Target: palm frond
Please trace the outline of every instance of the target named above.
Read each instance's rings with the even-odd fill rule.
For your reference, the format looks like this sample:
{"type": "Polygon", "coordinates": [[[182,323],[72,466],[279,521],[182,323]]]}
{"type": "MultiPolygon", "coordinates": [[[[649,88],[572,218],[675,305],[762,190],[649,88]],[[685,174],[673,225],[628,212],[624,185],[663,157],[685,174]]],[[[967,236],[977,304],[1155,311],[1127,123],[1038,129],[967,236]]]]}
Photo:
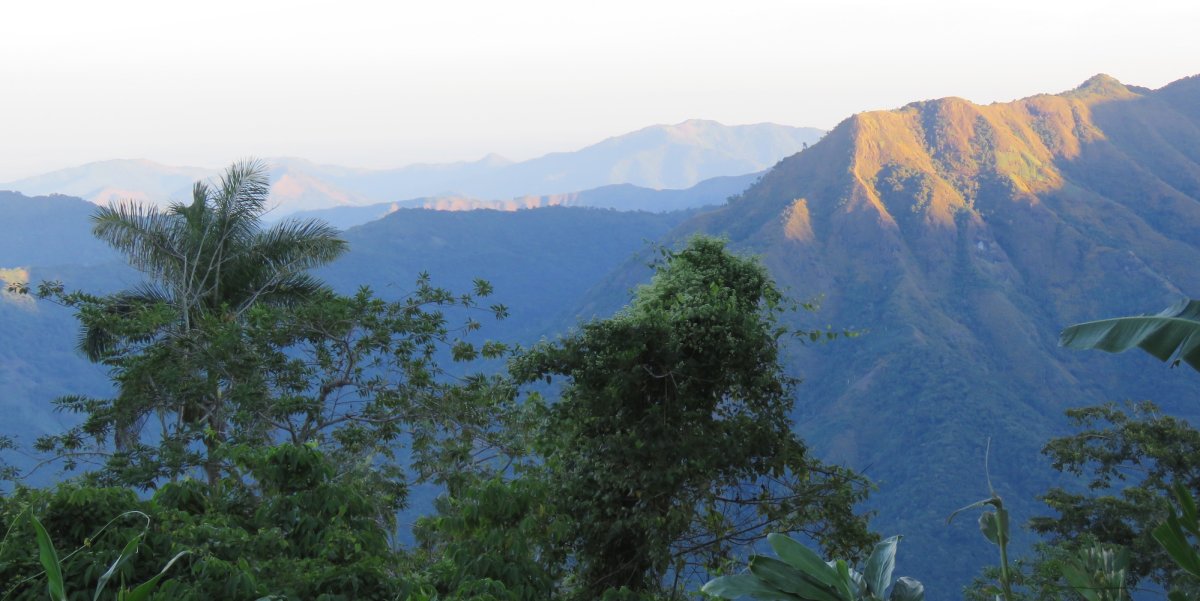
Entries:
{"type": "Polygon", "coordinates": [[[232,164],[221,177],[219,189],[215,195],[214,210],[223,230],[228,230],[230,234],[236,237],[248,237],[259,229],[262,215],[266,210],[270,188],[268,172],[268,166],[263,161],[256,159],[248,159],[232,164]]]}
{"type": "Polygon", "coordinates": [[[160,211],[154,206],[127,201],[99,208],[92,218],[94,235],[126,256],[133,267],[150,275],[158,276],[170,274],[179,268],[181,256],[179,222],[177,216],[160,211]]]}
{"type": "Polygon", "coordinates": [[[1114,353],[1119,353],[1137,347],[1162,361],[1183,362],[1200,372],[1200,300],[1184,299],[1156,315],[1122,317],[1077,324],[1064,329],[1060,336],[1060,346],[1077,349],[1094,349],[1114,353]]]}
{"type": "Polygon", "coordinates": [[[340,236],[340,230],[320,220],[287,220],[274,225],[264,232],[259,232],[254,238],[250,246],[251,252],[258,260],[270,263],[273,269],[291,273],[321,266],[331,262],[340,256],[348,249],[348,245],[340,236]]]}
{"type": "Polygon", "coordinates": [[[305,273],[295,273],[284,277],[277,277],[269,282],[264,282],[261,294],[257,297],[257,301],[274,305],[294,305],[313,298],[320,292],[329,288],[324,282],[305,273]]]}

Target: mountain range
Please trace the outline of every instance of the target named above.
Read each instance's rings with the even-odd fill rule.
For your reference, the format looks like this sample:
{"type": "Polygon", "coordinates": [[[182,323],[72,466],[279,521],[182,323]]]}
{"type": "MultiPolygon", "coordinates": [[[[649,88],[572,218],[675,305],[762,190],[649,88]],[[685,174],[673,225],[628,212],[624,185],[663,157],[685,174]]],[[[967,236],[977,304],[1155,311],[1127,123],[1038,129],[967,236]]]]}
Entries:
{"type": "MultiPolygon", "coordinates": [[[[624,183],[651,189],[686,189],[712,178],[760,172],[821,138],[822,130],[769,124],[727,126],[713,121],[691,120],[674,125],[657,125],[611,138],[572,152],[559,152],[516,163],[493,154],[473,162],[415,165],[392,169],[361,169],[317,164],[298,158],[273,158],[266,161],[271,165],[273,216],[279,218],[298,211],[388,203],[426,197],[466,197],[490,202],[518,197],[557,195],[624,183]]],[[[162,165],[144,160],[109,160],[0,184],[0,188],[31,195],[63,194],[80,197],[99,204],[128,199],[159,204],[190,199],[192,182],[217,175],[217,170],[162,165]]],[[[664,207],[640,206],[647,210],[670,210],[664,207]]],[[[480,206],[504,206],[500,202],[480,206]]]]}
{"type": "MultiPolygon", "coordinates": [[[[823,344],[790,343],[785,354],[789,372],[802,378],[795,423],[815,454],[865,472],[879,487],[872,500],[877,530],[906,537],[900,553],[905,573],[924,581],[933,598],[951,598],[984,565],[995,563],[994,551],[968,519],[946,526],[948,513],[997,490],[1019,524],[1045,510],[1033,498],[1052,484],[1073,482],[1054,473],[1038,451],[1049,438],[1067,432],[1064,408],[1130,399],[1152,399],[1177,416],[1200,419],[1200,374],[1167,368],[1148,356],[1070,352],[1057,347],[1057,333],[1068,324],[1110,316],[1158,311],[1181,296],[1200,297],[1200,79],[1187,78],[1153,91],[1100,75],[1071,91],[982,106],[957,98],[916,102],[895,110],[860,113],[847,119],[802,153],[789,155],[728,202],[707,210],[655,214],[560,206],[526,211],[451,212],[401,208],[345,232],[352,251],[318,275],[343,290],[368,284],[387,296],[403,294],[418,271],[429,270],[435,282],[462,287],[475,276],[492,280],[513,317],[488,327],[488,335],[519,343],[565,331],[581,320],[612,314],[649,275],[650,243],[675,245],[698,233],[723,236],[737,252],[756,254],[794,298],[819,300],[820,312],[793,314],[792,325],[851,330],[858,335],[823,344]]],[[[23,346],[60,345],[1,373],[10,414],[48,424],[43,400],[67,386],[59,380],[90,376],[78,357],[71,359],[69,314],[0,298],[0,357],[6,366],[23,346]]],[[[11,196],[10,201],[62,214],[18,219],[13,205],[0,204],[0,241],[22,229],[23,243],[0,249],[0,267],[29,269],[8,277],[61,273],[73,287],[126,288],[131,276],[91,247],[77,255],[97,262],[49,269],[9,260],[20,247],[68,243],[25,262],[72,260],[55,254],[87,241],[83,201],[11,196]]],[[[547,196],[531,189],[513,195],[547,196]]]]}

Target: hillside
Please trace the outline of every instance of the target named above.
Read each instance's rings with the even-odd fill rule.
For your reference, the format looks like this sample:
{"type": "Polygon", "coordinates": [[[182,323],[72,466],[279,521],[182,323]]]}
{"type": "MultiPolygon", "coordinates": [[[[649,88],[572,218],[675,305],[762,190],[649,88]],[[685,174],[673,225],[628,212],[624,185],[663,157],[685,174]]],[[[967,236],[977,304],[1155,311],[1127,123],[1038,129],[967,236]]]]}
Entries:
{"type": "Polygon", "coordinates": [[[515,212],[487,210],[456,212],[408,209],[397,210],[386,217],[344,232],[351,251],[316,275],[347,294],[366,284],[383,296],[394,299],[413,287],[417,273],[428,272],[435,284],[466,291],[476,277],[488,280],[496,290],[491,300],[508,305],[511,317],[500,323],[488,323],[483,335],[502,341],[529,344],[545,333],[576,324],[577,318],[572,311],[591,287],[631,256],[643,250],[694,213],[690,212],[653,213],[629,212],[572,207],[551,207],[515,212]]]}
{"type": "MultiPolygon", "coordinates": [[[[864,471],[877,482],[878,529],[906,536],[905,570],[934,590],[954,591],[994,557],[970,519],[946,528],[945,518],[953,509],[987,496],[983,450],[991,437],[990,477],[1021,523],[1044,509],[1031,499],[1054,479],[1039,450],[1048,437],[1063,431],[1062,409],[1113,400],[1150,398],[1189,416],[1200,415],[1200,377],[1185,370],[1172,371],[1146,356],[1070,352],[1057,348],[1057,331],[1071,323],[1114,315],[1157,311],[1183,295],[1200,296],[1200,292],[1200,77],[1183,80],[1156,91],[1125,86],[1108,76],[1096,76],[1070,92],[981,107],[956,97],[910,104],[898,110],[863,113],[847,119],[809,150],[784,160],[733,203],[690,220],[670,236],[677,242],[698,231],[728,237],[737,250],[759,254],[779,281],[800,298],[822,297],[822,311],[802,323],[866,330],[860,338],[793,349],[792,368],[807,381],[800,387],[799,429],[821,455],[864,471]]],[[[647,273],[636,259],[594,294],[584,310],[601,315],[621,302],[621,292],[647,273]]]]}
{"type": "Polygon", "coordinates": [[[61,280],[79,288],[102,291],[133,283],[133,274],[108,247],[91,236],[89,217],[96,207],[81,199],[62,196],[28,198],[16,193],[0,192],[0,325],[0,387],[5,392],[0,397],[0,411],[6,417],[0,421],[0,434],[20,435],[23,442],[30,442],[38,434],[57,430],[72,417],[55,414],[49,404],[50,399],[70,393],[101,393],[108,389],[108,379],[103,369],[86,363],[74,350],[77,329],[71,312],[64,308],[3,292],[8,283],[61,280]]]}
{"type": "MultiPolygon", "coordinates": [[[[301,159],[284,157],[270,158],[274,218],[302,211],[395,202],[405,199],[454,195],[491,200],[517,197],[554,195],[620,184],[656,189],[686,189],[710,178],[758,173],[820,138],[822,130],[769,124],[728,126],[712,121],[692,120],[673,125],[657,125],[611,138],[571,152],[558,152],[516,163],[492,154],[477,161],[440,164],[421,164],[391,169],[363,169],[319,164],[301,159]]],[[[81,197],[99,204],[130,198],[159,204],[190,199],[192,182],[217,175],[216,170],[162,165],[144,160],[109,160],[0,184],[0,189],[16,190],[28,195],[63,194],[81,197]]],[[[680,207],[656,207],[651,210],[669,210],[680,207]]]]}

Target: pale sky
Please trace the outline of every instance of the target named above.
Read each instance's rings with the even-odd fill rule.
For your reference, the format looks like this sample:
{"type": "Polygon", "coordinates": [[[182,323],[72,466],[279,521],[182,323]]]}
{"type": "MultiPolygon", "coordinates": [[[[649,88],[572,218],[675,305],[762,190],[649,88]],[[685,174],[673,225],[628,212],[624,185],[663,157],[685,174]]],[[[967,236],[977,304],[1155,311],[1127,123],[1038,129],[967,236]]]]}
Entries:
{"type": "Polygon", "coordinates": [[[703,118],[734,124],[765,122],[829,128],[854,112],[898,107],[911,101],[953,95],[984,103],[1070,89],[1097,72],[1106,72],[1127,83],[1155,87],[1200,71],[1200,2],[1193,0],[919,0],[674,2],[645,0],[307,2],[239,1],[171,2],[6,0],[0,4],[0,182],[105,158],[145,158],[169,164],[219,167],[244,156],[298,156],[325,163],[370,167],[476,159],[491,151],[518,160],[585,145],[652,124],[703,118]]]}

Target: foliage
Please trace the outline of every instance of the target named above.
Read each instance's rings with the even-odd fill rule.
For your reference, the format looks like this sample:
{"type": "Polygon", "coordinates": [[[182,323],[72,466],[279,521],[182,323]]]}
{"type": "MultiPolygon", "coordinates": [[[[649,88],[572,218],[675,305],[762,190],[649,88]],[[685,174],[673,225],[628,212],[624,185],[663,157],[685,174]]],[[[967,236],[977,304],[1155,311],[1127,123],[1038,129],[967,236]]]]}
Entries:
{"type": "MultiPolygon", "coordinates": [[[[1200,545],[1188,539],[1200,540],[1200,517],[1198,517],[1196,501],[1186,487],[1177,483],[1172,491],[1179,508],[1179,514],[1172,508],[1165,523],[1161,524],[1151,533],[1171,558],[1182,570],[1196,579],[1200,579],[1200,545]]],[[[1186,598],[1185,593],[1177,589],[1171,593],[1171,601],[1180,601],[1186,598]]]]}
{"type": "Polygon", "coordinates": [[[41,571],[27,550],[36,548],[36,534],[24,514],[38,515],[49,536],[82,549],[61,565],[65,590],[89,589],[122,556],[130,540],[140,536],[137,561],[120,564],[116,573],[127,582],[146,582],[183,549],[191,553],[179,559],[169,581],[161,583],[157,599],[253,599],[272,594],[287,599],[394,599],[408,582],[398,574],[399,557],[390,549],[388,538],[395,526],[395,511],[399,500],[362,483],[363,473],[339,473],[323,454],[309,446],[284,446],[236,453],[251,479],[247,481],[224,479],[215,488],[194,479],[164,484],[150,499],[140,500],[129,489],[85,487],[64,483],[52,491],[21,489],[16,496],[0,502],[0,527],[12,532],[0,553],[0,578],[10,599],[42,599],[45,588],[28,577],[41,571]],[[149,516],[150,527],[132,529],[128,517],[138,513],[149,516]]]}
{"type": "Polygon", "coordinates": [[[536,478],[524,477],[508,481],[497,478],[484,479],[461,488],[458,495],[440,497],[436,503],[437,515],[422,518],[415,532],[422,549],[433,561],[428,569],[433,584],[443,599],[475,598],[486,590],[491,599],[509,601],[542,601],[553,598],[565,571],[564,559],[559,549],[564,537],[563,520],[553,515],[547,499],[545,483],[536,478]]]}
{"type": "MultiPolygon", "coordinates": [[[[1196,583],[1174,572],[1161,557],[1165,552],[1184,573],[1200,577],[1200,556],[1189,542],[1186,531],[1200,537],[1192,493],[1200,484],[1197,472],[1200,455],[1200,435],[1185,423],[1157,416],[1154,406],[1139,407],[1152,415],[1141,420],[1131,421],[1110,406],[1100,409],[1100,416],[1118,428],[1116,435],[1097,443],[1067,439],[1068,460],[1078,474],[1082,459],[1098,464],[1099,478],[1091,483],[1091,489],[1111,488],[1113,478],[1124,481],[1127,477],[1116,469],[1133,465],[1143,472],[1137,486],[1124,489],[1120,500],[1105,496],[1084,505],[1088,508],[1097,507],[1105,511],[1096,513],[1108,519],[1119,531],[1137,523],[1137,541],[1147,547],[1143,560],[1150,561],[1137,575],[1148,575],[1162,583],[1172,585],[1171,599],[1186,599],[1185,586],[1194,594],[1196,583]],[[1174,480],[1173,495],[1181,507],[1182,517],[1168,507],[1165,522],[1150,530],[1148,520],[1160,521],[1167,479],[1174,480]],[[1161,545],[1161,550],[1145,543],[1149,536],[1161,545]]],[[[1138,347],[1162,361],[1177,365],[1183,362],[1200,372],[1200,301],[1185,299],[1155,316],[1126,317],[1073,325],[1062,332],[1061,342],[1064,346],[1119,352],[1138,347]]],[[[1057,521],[1046,520],[1043,527],[1061,530],[1068,517],[1080,518],[1077,509],[1074,516],[1065,515],[1057,521]]],[[[1056,489],[1048,501],[1053,505],[1069,495],[1056,489]]]]}
{"type": "Polygon", "coordinates": [[[749,573],[721,577],[710,581],[703,586],[702,592],[718,597],[729,599],[747,596],[766,601],[885,601],[923,601],[925,588],[920,582],[908,577],[901,577],[893,584],[891,579],[895,564],[895,553],[901,536],[894,536],[876,544],[861,573],[849,568],[845,560],[825,562],[820,556],[797,541],[779,534],[771,534],[766,538],[779,559],[758,555],[750,556],[749,573]],[[884,594],[891,587],[891,596],[884,594]]]}
{"type": "Polygon", "coordinates": [[[1127,549],[1111,545],[1095,544],[1081,549],[1075,559],[1063,563],[1063,576],[1072,589],[1087,601],[1120,601],[1127,598],[1126,589],[1126,573],[1129,563],[1129,555],[1127,549]]]}
{"type": "Polygon", "coordinates": [[[589,322],[567,338],[534,346],[509,364],[512,374],[521,384],[566,376],[560,400],[544,407],[544,425],[534,448],[544,457],[544,473],[556,514],[570,521],[573,538],[566,544],[577,565],[578,591],[582,598],[599,598],[605,591],[625,587],[634,595],[656,590],[669,572],[675,574],[673,589],[686,582],[688,569],[713,568],[727,561],[736,547],[757,539],[764,528],[807,532],[838,553],[855,554],[871,541],[863,519],[853,513],[853,505],[865,496],[865,482],[850,471],[818,463],[791,430],[792,380],[783,375],[778,359],[778,340],[789,332],[777,322],[784,300],[760,263],[729,254],[718,239],[695,238],[680,252],[666,252],[650,285],[638,289],[632,304],[611,319],[589,322]]]}
{"type": "MultiPolygon", "coordinates": [[[[0,484],[13,481],[18,477],[18,470],[0,458],[0,484]]],[[[11,437],[0,435],[0,453],[11,450],[15,448],[15,443],[11,437]]],[[[0,495],[3,493],[4,487],[0,486],[0,495]]]]}
{"type": "Polygon", "coordinates": [[[1060,345],[1076,349],[1096,349],[1114,353],[1123,352],[1132,348],[1139,348],[1165,362],[1171,361],[1175,366],[1184,361],[1194,369],[1200,370],[1200,300],[1184,299],[1156,315],[1114,318],[1073,325],[1063,330],[1060,336],[1060,345]]]}
{"type": "MultiPolygon", "coordinates": [[[[489,284],[478,280],[471,294],[457,294],[434,286],[422,275],[413,294],[399,301],[384,302],[365,288],[350,298],[319,291],[301,304],[251,307],[237,320],[218,315],[195,317],[187,336],[157,336],[160,327],[175,320],[174,312],[159,304],[112,316],[110,299],[43,286],[41,293],[76,308],[84,324],[103,318],[106,331],[119,332],[126,341],[119,352],[104,359],[121,386],[117,398],[66,397],[57,401],[59,408],[85,417],[80,425],[39,441],[38,449],[67,459],[67,468],[84,459],[101,458],[103,470],[97,476],[102,483],[152,488],[157,481],[189,475],[196,466],[204,466],[206,474],[236,475],[236,463],[221,449],[241,445],[267,445],[282,439],[297,445],[315,441],[343,463],[392,461],[399,438],[410,440],[419,474],[438,479],[473,468],[480,452],[506,446],[504,423],[492,423],[498,406],[512,402],[512,392],[498,380],[474,376],[457,385],[447,381],[438,361],[447,354],[457,360],[499,356],[506,348],[490,342],[477,347],[460,338],[481,326],[468,316],[460,326],[451,325],[447,311],[481,311],[476,300],[492,293],[489,284]],[[197,420],[192,399],[218,389],[222,414],[197,420]],[[136,424],[142,433],[134,437],[127,425],[136,424]]],[[[505,307],[496,304],[485,310],[498,318],[505,316],[505,307]]]]}
{"type": "Polygon", "coordinates": [[[1063,488],[1053,488],[1040,498],[1057,513],[1057,517],[1039,517],[1031,520],[1031,528],[1059,543],[1092,537],[1099,542],[1122,546],[1130,550],[1130,563],[1127,574],[1131,587],[1145,577],[1165,587],[1179,578],[1171,561],[1151,535],[1154,528],[1167,519],[1171,482],[1176,482],[1193,491],[1200,489],[1200,433],[1184,421],[1162,414],[1151,402],[1122,406],[1113,404],[1069,410],[1067,414],[1079,429],[1075,434],[1051,440],[1044,449],[1054,468],[1076,476],[1087,476],[1087,493],[1074,492],[1063,488]]]}
{"type": "MultiPolygon", "coordinates": [[[[39,551],[39,558],[46,576],[49,595],[53,601],[66,601],[69,597],[62,573],[61,561],[49,535],[44,527],[32,514],[30,519],[35,532],[39,551]]],[[[159,573],[145,582],[130,589],[123,586],[117,590],[116,597],[118,601],[143,601],[149,598],[162,579],[178,559],[186,555],[187,551],[181,551],[167,563],[159,573]]],[[[117,558],[98,579],[93,596],[93,601],[97,601],[105,590],[108,583],[120,568],[136,554],[143,533],[129,540],[117,558]]]]}

